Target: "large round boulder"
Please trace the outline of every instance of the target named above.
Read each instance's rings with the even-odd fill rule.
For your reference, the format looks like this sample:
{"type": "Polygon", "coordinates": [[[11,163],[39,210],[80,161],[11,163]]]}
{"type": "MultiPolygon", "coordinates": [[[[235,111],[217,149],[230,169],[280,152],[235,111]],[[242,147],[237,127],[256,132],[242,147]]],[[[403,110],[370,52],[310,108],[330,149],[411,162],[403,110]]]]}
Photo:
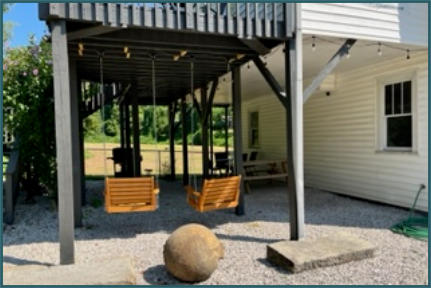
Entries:
{"type": "Polygon", "coordinates": [[[187,224],[175,230],[168,239],[165,244],[163,253],[164,257],[164,261],[167,269],[171,274],[182,281],[191,282],[197,282],[207,280],[216,269],[218,264],[218,260],[224,256],[224,250],[223,246],[216,236],[209,229],[202,225],[196,224],[187,224]]]}

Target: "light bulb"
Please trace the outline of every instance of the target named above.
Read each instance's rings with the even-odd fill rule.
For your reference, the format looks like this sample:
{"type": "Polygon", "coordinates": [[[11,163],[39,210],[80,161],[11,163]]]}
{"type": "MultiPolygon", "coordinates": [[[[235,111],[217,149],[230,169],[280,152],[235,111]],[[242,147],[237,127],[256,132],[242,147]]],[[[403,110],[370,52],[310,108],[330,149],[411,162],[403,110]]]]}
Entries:
{"type": "Polygon", "coordinates": [[[131,53],[129,52],[126,53],[126,58],[129,59],[130,59],[131,55],[131,53]]]}
{"type": "Polygon", "coordinates": [[[186,51],[188,50],[181,50],[180,53],[181,58],[182,57],[186,56],[188,52],[186,51]]]}
{"type": "Polygon", "coordinates": [[[316,45],[315,41],[316,37],[314,36],[312,36],[312,43],[311,48],[314,53],[316,50],[316,45]]]}
{"type": "Polygon", "coordinates": [[[179,54],[175,54],[174,56],[173,54],[173,61],[178,61],[180,57],[180,55],[179,54]]]}
{"type": "Polygon", "coordinates": [[[409,60],[410,58],[410,51],[408,48],[406,51],[406,59],[409,60]]]}
{"type": "Polygon", "coordinates": [[[378,48],[377,52],[378,56],[382,56],[383,52],[382,54],[382,50],[381,45],[382,47],[381,43],[378,43],[378,48]]]}
{"type": "Polygon", "coordinates": [[[78,50],[78,52],[79,56],[83,56],[83,51],[82,50],[78,50]]]}
{"type": "Polygon", "coordinates": [[[124,46],[123,51],[126,55],[129,51],[129,50],[128,46],[124,46]]]}
{"type": "Polygon", "coordinates": [[[78,45],[78,49],[82,51],[84,50],[84,44],[81,42],[79,42],[78,45]]]}

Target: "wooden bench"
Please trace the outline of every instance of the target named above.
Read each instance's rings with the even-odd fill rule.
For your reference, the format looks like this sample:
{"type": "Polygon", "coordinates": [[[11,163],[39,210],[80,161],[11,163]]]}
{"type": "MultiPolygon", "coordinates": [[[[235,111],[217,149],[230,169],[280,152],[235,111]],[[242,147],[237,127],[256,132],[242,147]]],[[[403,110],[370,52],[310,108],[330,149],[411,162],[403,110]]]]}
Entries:
{"type": "Polygon", "coordinates": [[[111,213],[138,212],[152,211],[156,210],[158,205],[157,200],[157,195],[159,192],[155,182],[154,177],[135,177],[133,178],[106,178],[105,187],[105,208],[106,212],[111,213]]]}
{"type": "Polygon", "coordinates": [[[286,166],[287,160],[257,160],[255,161],[248,161],[243,163],[245,174],[244,179],[244,183],[248,192],[252,189],[250,189],[249,181],[266,180],[270,180],[279,178],[283,178],[287,180],[288,175],[286,166]]]}
{"type": "Polygon", "coordinates": [[[203,185],[202,192],[197,192],[190,186],[186,186],[188,204],[198,212],[204,212],[218,209],[235,208],[238,204],[240,189],[241,176],[230,176],[232,177],[227,177],[205,180],[203,185]]]}

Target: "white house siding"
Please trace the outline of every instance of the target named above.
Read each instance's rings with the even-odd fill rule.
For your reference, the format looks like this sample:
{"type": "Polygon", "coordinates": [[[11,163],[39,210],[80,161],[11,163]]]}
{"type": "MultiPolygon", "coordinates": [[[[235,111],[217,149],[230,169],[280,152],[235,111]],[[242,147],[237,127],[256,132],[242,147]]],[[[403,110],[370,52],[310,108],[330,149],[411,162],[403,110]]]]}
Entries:
{"type": "Polygon", "coordinates": [[[400,43],[425,46],[428,42],[428,4],[424,3],[302,3],[302,21],[303,33],[308,34],[323,35],[337,37],[361,39],[367,40],[400,43]]]}
{"type": "MultiPolygon", "coordinates": [[[[313,94],[304,107],[304,146],[305,182],[307,186],[406,207],[410,206],[421,183],[428,185],[428,94],[427,54],[416,55],[409,60],[400,58],[361,68],[342,74],[337,74],[337,89],[328,97],[321,93],[313,94]],[[416,105],[417,121],[417,151],[413,153],[403,152],[378,152],[378,122],[377,79],[413,70],[416,71],[417,99],[416,105]]],[[[261,158],[284,158],[286,154],[285,113],[279,102],[274,95],[266,95],[243,103],[243,127],[248,128],[248,111],[259,110],[260,124],[261,158]]],[[[422,210],[427,210],[428,190],[424,190],[417,206],[422,210]]],[[[248,148],[248,138],[247,129],[243,129],[244,149],[248,148]]]]}

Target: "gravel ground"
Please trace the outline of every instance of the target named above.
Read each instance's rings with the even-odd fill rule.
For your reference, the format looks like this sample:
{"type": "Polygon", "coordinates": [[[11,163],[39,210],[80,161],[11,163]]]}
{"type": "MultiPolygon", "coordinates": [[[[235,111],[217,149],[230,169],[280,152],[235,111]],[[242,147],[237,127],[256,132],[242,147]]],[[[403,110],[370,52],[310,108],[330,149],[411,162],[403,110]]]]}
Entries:
{"type": "MultiPolygon", "coordinates": [[[[275,242],[289,238],[288,207],[285,187],[280,184],[269,185],[265,184],[257,185],[250,194],[245,194],[246,208],[246,216],[238,217],[230,210],[217,211],[201,214],[188,207],[185,200],[185,194],[180,184],[161,181],[160,208],[154,212],[130,214],[110,215],[105,213],[102,206],[96,208],[89,206],[84,208],[84,228],[76,229],[76,262],[94,261],[120,256],[131,256],[135,261],[138,284],[177,284],[178,282],[167,273],[163,264],[163,245],[170,233],[182,224],[194,222],[203,224],[212,229],[223,243],[225,247],[225,258],[219,262],[219,266],[210,279],[200,284],[318,284],[428,284],[428,243],[394,234],[387,228],[408,215],[406,210],[349,198],[313,189],[306,189],[306,237],[312,238],[333,233],[337,231],[347,231],[369,241],[378,247],[374,258],[331,267],[317,269],[297,274],[291,274],[278,269],[266,261],[266,245],[275,242]]],[[[16,224],[4,227],[3,244],[4,265],[42,264],[47,265],[58,265],[59,254],[57,239],[57,218],[51,204],[45,198],[40,198],[37,205],[17,204],[16,224]]],[[[88,182],[90,203],[97,204],[96,198],[103,190],[103,182],[99,181],[88,182]]]]}

